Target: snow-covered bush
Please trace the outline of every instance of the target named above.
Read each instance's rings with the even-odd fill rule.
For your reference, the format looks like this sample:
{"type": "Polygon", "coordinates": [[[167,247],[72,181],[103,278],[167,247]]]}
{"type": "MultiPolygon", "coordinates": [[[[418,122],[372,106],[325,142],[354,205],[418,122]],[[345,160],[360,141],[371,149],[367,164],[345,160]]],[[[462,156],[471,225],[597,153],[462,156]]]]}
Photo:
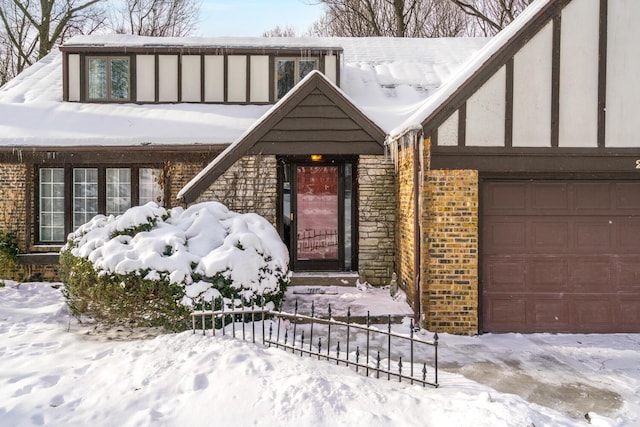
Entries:
{"type": "Polygon", "coordinates": [[[215,201],[193,205],[186,210],[179,207],[167,210],[154,203],[132,208],[118,217],[98,215],[69,235],[67,243],[61,252],[60,267],[68,303],[74,315],[86,314],[105,322],[129,322],[141,325],[162,326],[179,329],[188,323],[189,313],[192,308],[209,308],[213,298],[223,297],[226,307],[267,303],[271,307],[279,305],[289,280],[288,267],[288,252],[275,229],[268,221],[256,214],[241,214],[230,211],[223,205],[215,201]]]}

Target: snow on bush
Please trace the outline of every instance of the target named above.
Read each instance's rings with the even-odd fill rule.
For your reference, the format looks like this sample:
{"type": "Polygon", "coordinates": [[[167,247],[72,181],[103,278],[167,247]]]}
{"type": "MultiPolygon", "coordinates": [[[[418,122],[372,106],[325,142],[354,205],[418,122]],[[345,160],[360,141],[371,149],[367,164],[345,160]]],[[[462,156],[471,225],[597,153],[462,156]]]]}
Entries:
{"type": "MultiPolygon", "coordinates": [[[[85,287],[110,288],[108,300],[116,299],[112,293],[125,292],[129,288],[134,295],[138,289],[161,284],[170,289],[169,295],[163,295],[175,301],[177,307],[201,307],[203,303],[222,296],[228,306],[260,304],[263,297],[272,306],[280,302],[288,281],[288,252],[275,229],[267,220],[256,214],[241,214],[230,211],[221,203],[207,202],[194,205],[185,210],[180,207],[167,210],[154,203],[132,208],[118,217],[98,215],[69,235],[67,244],[61,252],[61,267],[70,306],[75,312],[95,312],[91,299],[100,298],[100,290],[82,296],[85,287]],[[86,276],[93,274],[97,283],[92,285],[86,276]]],[[[144,293],[155,293],[154,289],[145,289],[144,293]]],[[[170,304],[159,311],[171,310],[170,304]]],[[[109,307],[107,311],[112,312],[117,307],[109,307]]]]}

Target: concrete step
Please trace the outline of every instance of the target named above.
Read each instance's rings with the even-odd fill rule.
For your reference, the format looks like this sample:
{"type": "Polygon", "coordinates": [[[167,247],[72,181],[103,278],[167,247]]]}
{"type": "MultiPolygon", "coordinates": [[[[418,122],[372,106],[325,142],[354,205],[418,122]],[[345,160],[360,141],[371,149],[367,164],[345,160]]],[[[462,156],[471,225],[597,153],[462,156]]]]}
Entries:
{"type": "Polygon", "coordinates": [[[357,272],[294,272],[292,274],[290,286],[316,286],[320,287],[327,286],[355,286],[359,276],[357,272]]]}

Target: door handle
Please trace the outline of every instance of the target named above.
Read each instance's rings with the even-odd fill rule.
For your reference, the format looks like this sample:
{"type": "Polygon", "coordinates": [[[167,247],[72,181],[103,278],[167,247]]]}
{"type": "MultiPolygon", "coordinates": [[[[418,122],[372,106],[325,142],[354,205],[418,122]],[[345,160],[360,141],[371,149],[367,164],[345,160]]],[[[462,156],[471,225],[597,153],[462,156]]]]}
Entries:
{"type": "Polygon", "coordinates": [[[293,222],[294,220],[294,215],[292,211],[290,214],[290,221],[293,222]]]}

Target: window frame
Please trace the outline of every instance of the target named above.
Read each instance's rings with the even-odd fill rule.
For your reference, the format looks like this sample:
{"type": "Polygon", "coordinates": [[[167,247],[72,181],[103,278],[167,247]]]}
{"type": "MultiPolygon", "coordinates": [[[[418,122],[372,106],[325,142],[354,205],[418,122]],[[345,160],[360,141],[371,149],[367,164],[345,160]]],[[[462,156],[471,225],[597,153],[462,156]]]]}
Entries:
{"type": "MultiPolygon", "coordinates": [[[[122,165],[114,164],[95,164],[49,164],[38,166],[34,172],[35,183],[34,187],[34,215],[33,228],[35,235],[34,243],[37,245],[56,246],[64,244],[66,240],[66,236],[74,230],[74,169],[89,169],[96,168],[98,172],[98,214],[106,214],[107,203],[106,199],[107,189],[106,169],[129,169],[131,181],[131,206],[140,206],[140,169],[149,169],[164,170],[164,165],[160,163],[151,163],[122,165]],[[41,233],[41,198],[40,189],[42,169],[63,169],[64,173],[64,239],[60,241],[43,240],[41,233]]],[[[167,184],[165,180],[162,190],[163,205],[168,206],[167,193],[167,184]]]]}
{"type": "Polygon", "coordinates": [[[84,63],[84,98],[85,102],[100,103],[123,103],[132,102],[134,74],[134,59],[132,55],[122,55],[117,54],[113,55],[107,54],[90,54],[83,57],[84,63]],[[112,97],[111,91],[112,87],[111,68],[111,61],[115,59],[123,59],[127,60],[128,66],[128,73],[127,98],[120,98],[112,97]],[[106,69],[105,73],[106,77],[106,98],[90,98],[90,63],[92,59],[104,59],[106,62],[106,69]]]}
{"type": "MultiPolygon", "coordinates": [[[[321,70],[321,58],[318,56],[301,57],[285,56],[278,56],[276,55],[274,59],[274,77],[273,81],[274,87],[274,97],[276,102],[283,98],[278,96],[278,61],[294,61],[294,80],[292,90],[304,77],[300,78],[300,62],[309,61],[316,61],[316,68],[313,70],[321,70]]],[[[287,92],[282,96],[286,96],[287,92]]]]}

